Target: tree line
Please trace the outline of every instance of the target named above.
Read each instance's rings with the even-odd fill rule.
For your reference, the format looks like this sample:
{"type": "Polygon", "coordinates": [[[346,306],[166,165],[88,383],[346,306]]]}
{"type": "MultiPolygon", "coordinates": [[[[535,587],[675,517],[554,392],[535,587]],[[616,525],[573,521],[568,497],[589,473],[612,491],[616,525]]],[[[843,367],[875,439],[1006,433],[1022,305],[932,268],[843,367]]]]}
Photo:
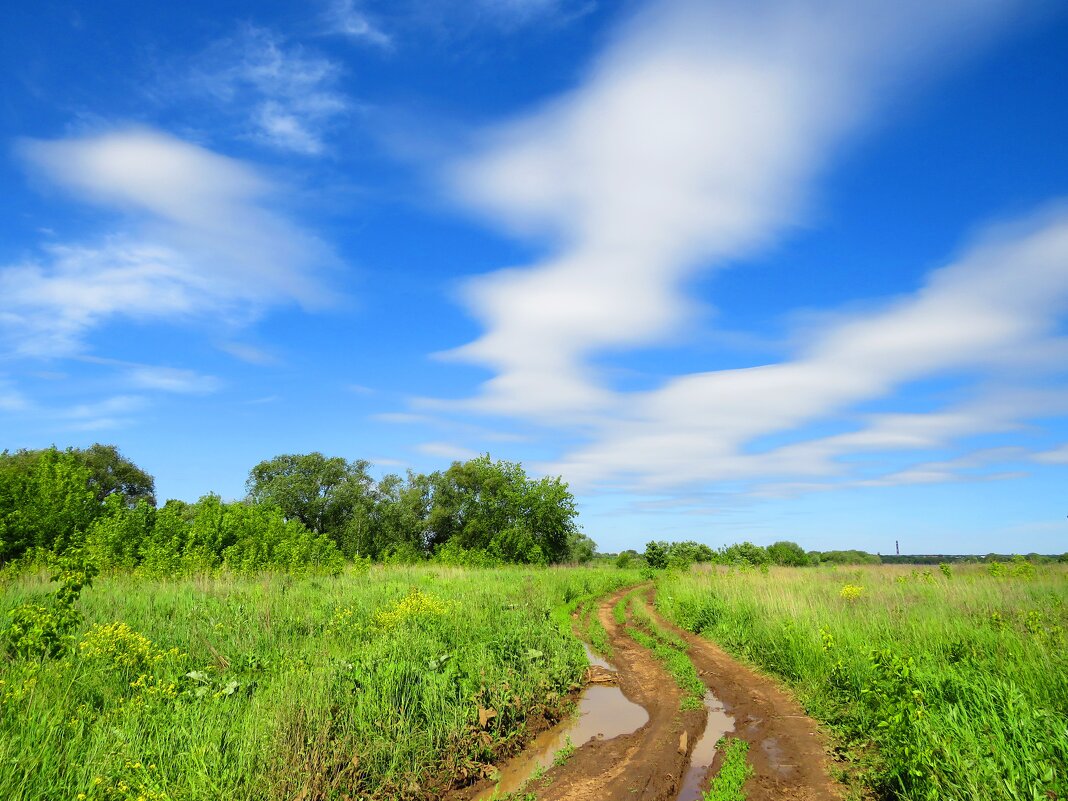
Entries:
{"type": "Polygon", "coordinates": [[[0,563],[79,550],[98,567],[134,568],[162,575],[221,568],[243,571],[276,570],[338,572],[346,560],[416,561],[433,558],[447,563],[485,565],[506,563],[543,564],[590,560],[596,547],[577,527],[575,499],[561,477],[530,478],[519,464],[481,456],[439,471],[372,478],[368,461],[328,457],[320,453],[280,455],[253,466],[247,478],[245,498],[230,503],[211,493],[193,504],[171,499],[157,507],[153,477],[122,455],[115,446],[97,444],[85,449],[42,449],[0,453],[0,563]]]}
{"type": "MultiPolygon", "coordinates": [[[[841,565],[916,564],[945,564],[955,562],[1012,562],[1022,558],[1016,555],[988,554],[984,556],[968,555],[903,555],[887,556],[854,549],[822,551],[805,551],[797,542],[781,541],[763,547],[749,542],[738,543],[715,550],[705,544],[692,541],[680,542],[650,541],[643,554],[631,549],[616,556],[616,564],[624,568],[641,559],[646,566],[656,569],[675,567],[685,568],[694,563],[709,563],[758,567],[774,565],[797,567],[817,566],[821,564],[841,565]]],[[[1022,557],[1035,564],[1056,562],[1068,563],[1068,553],[1057,555],[1043,555],[1032,553],[1022,557]]]]}

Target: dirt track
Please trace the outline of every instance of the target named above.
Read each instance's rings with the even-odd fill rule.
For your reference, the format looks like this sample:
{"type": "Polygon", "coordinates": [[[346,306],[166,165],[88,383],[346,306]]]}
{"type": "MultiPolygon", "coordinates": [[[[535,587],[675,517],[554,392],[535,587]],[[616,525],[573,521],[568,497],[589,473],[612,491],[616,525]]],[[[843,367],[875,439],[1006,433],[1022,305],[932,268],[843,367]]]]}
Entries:
{"type": "MultiPolygon", "coordinates": [[[[553,768],[533,790],[540,801],[610,801],[614,799],[657,801],[676,798],[695,743],[705,728],[706,710],[679,711],[681,694],[674,681],[652,654],[632,640],[615,621],[610,610],[626,590],[602,602],[598,612],[612,645],[619,686],[625,696],[646,709],[650,720],[635,732],[608,740],[593,740],[577,750],[564,764],[553,768]]],[[[689,655],[703,680],[736,720],[733,735],[750,742],[749,760],[756,771],[744,788],[750,801],[829,801],[840,798],[838,786],[829,775],[825,743],[814,721],[804,716],[797,703],[773,682],[737,662],[713,644],[672,627],[647,604],[648,611],[660,625],[683,636],[690,646],[689,655]]],[[[709,775],[719,768],[718,757],[709,775]]]]}

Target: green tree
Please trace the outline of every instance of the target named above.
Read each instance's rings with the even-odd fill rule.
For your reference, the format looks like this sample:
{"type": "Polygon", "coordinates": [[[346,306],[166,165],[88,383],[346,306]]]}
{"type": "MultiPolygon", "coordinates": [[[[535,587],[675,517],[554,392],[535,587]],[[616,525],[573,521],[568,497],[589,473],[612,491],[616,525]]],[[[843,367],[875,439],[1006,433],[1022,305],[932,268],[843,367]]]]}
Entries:
{"type": "Polygon", "coordinates": [[[567,551],[568,553],[566,561],[576,564],[584,564],[592,560],[596,553],[596,543],[588,536],[576,530],[569,535],[567,551]]]}
{"type": "Polygon", "coordinates": [[[89,485],[93,490],[98,501],[103,502],[108,496],[116,494],[122,497],[127,505],[134,506],[140,501],[144,501],[151,506],[155,506],[154,483],[153,477],[121,454],[116,446],[96,443],[86,449],[70,449],[70,453],[90,471],[89,485]]]}
{"type": "Polygon", "coordinates": [[[368,473],[369,463],[363,459],[349,462],[339,457],[329,458],[318,452],[307,454],[285,454],[259,463],[250,472],[246,485],[249,499],[256,503],[278,507],[286,518],[299,521],[312,531],[329,536],[346,556],[351,558],[358,553],[361,544],[373,540],[370,530],[373,482],[368,473]]]}
{"type": "Polygon", "coordinates": [[[806,566],[810,564],[809,556],[799,544],[789,541],[780,541],[768,546],[767,553],[772,563],[783,566],[806,566]]]}
{"type": "Polygon", "coordinates": [[[144,547],[149,540],[155,523],[156,509],[143,499],[132,507],[127,506],[123,494],[115,493],[108,496],[103,505],[103,514],[94,521],[86,534],[84,549],[85,554],[92,563],[101,568],[108,567],[131,569],[137,566],[141,560],[144,547]]]}
{"type": "Polygon", "coordinates": [[[720,554],[720,561],[725,564],[736,564],[757,566],[769,564],[770,560],[768,552],[765,548],[747,541],[739,544],[734,544],[723,549],[720,554]]]}
{"type": "Polygon", "coordinates": [[[39,451],[22,451],[12,454],[5,451],[0,455],[0,559],[7,560],[19,557],[30,548],[40,548],[60,553],[78,542],[102,509],[89,485],[91,472],[71,452],[62,452],[54,447],[39,451]]]}
{"type": "Polygon", "coordinates": [[[647,545],[645,551],[644,556],[647,566],[654,569],[664,569],[668,566],[669,550],[668,545],[664,542],[650,541],[647,545]]]}
{"type": "Polygon", "coordinates": [[[567,559],[569,537],[575,530],[574,518],[577,513],[573,496],[560,478],[528,479],[520,464],[504,461],[492,461],[488,454],[465,462],[455,462],[448,470],[431,474],[427,479],[430,491],[426,521],[427,543],[435,552],[448,543],[465,551],[482,550],[494,557],[508,562],[527,563],[555,563],[567,559]]]}

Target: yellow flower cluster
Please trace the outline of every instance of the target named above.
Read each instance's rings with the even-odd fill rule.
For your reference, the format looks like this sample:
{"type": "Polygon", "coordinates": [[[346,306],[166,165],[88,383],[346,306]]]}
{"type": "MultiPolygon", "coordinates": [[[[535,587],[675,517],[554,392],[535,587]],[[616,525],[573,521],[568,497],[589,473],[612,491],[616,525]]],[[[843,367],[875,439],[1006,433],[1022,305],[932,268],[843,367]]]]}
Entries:
{"type": "Polygon", "coordinates": [[[37,684],[37,676],[34,674],[20,681],[9,682],[0,678],[0,704],[4,704],[20,701],[34,690],[37,684]]]}
{"type": "Polygon", "coordinates": [[[156,764],[145,765],[141,762],[127,760],[122,771],[122,778],[107,778],[103,776],[95,776],[89,793],[78,793],[76,797],[77,801],[86,801],[90,798],[108,801],[171,801],[166,792],[155,788],[159,781],[156,764]]]}
{"type": "Polygon", "coordinates": [[[387,608],[376,612],[374,616],[375,623],[381,628],[389,630],[394,628],[413,618],[426,617],[440,617],[448,614],[454,605],[449,602],[415,588],[404,598],[387,608]]]}
{"type": "Polygon", "coordinates": [[[327,632],[338,632],[352,627],[353,623],[354,612],[351,607],[344,607],[336,612],[327,626],[327,632]]]}
{"type": "Polygon", "coordinates": [[[177,698],[178,694],[177,684],[146,674],[141,674],[136,681],[130,683],[131,688],[138,692],[142,695],[148,697],[154,697],[164,699],[172,699],[177,698]]]}
{"type": "Polygon", "coordinates": [[[864,587],[850,584],[846,584],[841,589],[839,594],[841,598],[850,601],[854,601],[860,598],[864,593],[864,587]]]}
{"type": "Polygon", "coordinates": [[[148,638],[133,630],[126,623],[96,624],[88,630],[79,645],[79,653],[83,659],[98,659],[108,662],[115,667],[131,669],[142,669],[148,667],[169,657],[177,658],[183,655],[175,648],[168,650],[158,649],[148,638]]]}

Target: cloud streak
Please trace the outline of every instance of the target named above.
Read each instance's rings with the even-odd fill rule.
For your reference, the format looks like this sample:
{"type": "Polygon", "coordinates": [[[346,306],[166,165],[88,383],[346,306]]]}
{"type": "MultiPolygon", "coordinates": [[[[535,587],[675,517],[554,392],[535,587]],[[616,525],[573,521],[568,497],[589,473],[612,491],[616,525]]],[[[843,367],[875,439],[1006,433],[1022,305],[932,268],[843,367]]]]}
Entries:
{"type": "MultiPolygon", "coordinates": [[[[750,446],[762,437],[799,430],[820,420],[841,419],[865,401],[890,398],[909,382],[944,374],[996,380],[1016,353],[1038,349],[1058,338],[1057,325],[1068,310],[1068,210],[1058,209],[988,236],[951,264],[931,274],[923,288],[871,315],[828,323],[793,360],[751,368],[700,373],[676,378],[657,390],[628,397],[628,411],[600,427],[595,443],[571,453],[557,467],[568,475],[590,481],[625,475],[647,486],[774,476],[832,477],[845,472],[837,457],[856,453],[935,449],[967,435],[1014,429],[1023,419],[1061,414],[1068,410],[1066,390],[1009,389],[1001,381],[996,391],[978,387],[979,399],[957,408],[919,414],[879,414],[861,418],[851,432],[753,453],[750,446]]],[[[1030,369],[1063,381],[1061,361],[1030,369]]]]}
{"type": "MultiPolygon", "coordinates": [[[[274,149],[309,156],[318,156],[326,151],[325,139],[332,126],[351,109],[351,103],[335,88],[342,71],[338,64],[299,45],[287,45],[283,38],[267,29],[247,25],[234,37],[217,42],[198,59],[191,74],[184,81],[185,90],[211,103],[239,120],[245,136],[274,149]]],[[[368,26],[363,36],[373,42],[383,35],[368,26]]],[[[348,27],[351,35],[357,20],[349,3],[348,27]]],[[[333,20],[340,26],[341,17],[333,20]]]]}
{"type": "Polygon", "coordinates": [[[455,166],[449,178],[463,200],[516,233],[549,239],[553,253],[541,263],[473,278],[465,287],[464,301],[487,330],[479,339],[450,352],[449,357],[490,367],[496,374],[467,405],[478,410],[559,420],[598,416],[614,399],[588,363],[596,353],[657,343],[679,332],[695,310],[684,295],[685,283],[697,270],[719,267],[760,247],[804,218],[812,178],[826,163],[833,148],[866,119],[877,94],[904,80],[937,49],[944,55],[962,47],[1000,17],[1011,3],[875,3],[827,2],[816,15],[803,3],[718,3],[658,2],[627,24],[582,86],[538,111],[492,131],[475,154],[455,166]]]}
{"type": "MultiPolygon", "coordinates": [[[[469,156],[452,164],[447,177],[460,200],[516,236],[547,243],[548,255],[538,262],[471,278],[462,299],[485,330],[480,337],[441,356],[487,367],[494,373],[475,396],[438,407],[531,419],[587,439],[558,460],[539,467],[581,484],[656,492],[730,482],[755,492],[808,491],[851,482],[868,486],[944,481],[976,474],[962,459],[931,454],[975,435],[1018,431],[1024,421],[1068,412],[1061,371],[1066,343],[1056,330],[1068,307],[1068,211],[1059,207],[989,232],[911,294],[887,302],[871,313],[823,319],[784,361],[741,369],[684,374],[646,392],[620,392],[595,365],[600,355],[663,343],[683,334],[698,311],[687,296],[688,283],[697,273],[723,268],[758,251],[807,219],[816,179],[842,145],[872,123],[888,95],[903,91],[937,61],[951,61],[1007,27],[1019,3],[827,2],[814,9],[805,2],[698,3],[681,0],[652,3],[624,26],[579,88],[485,134],[469,156]],[[863,412],[872,401],[891,406],[912,382],[934,378],[957,381],[965,401],[922,412],[863,412]],[[881,470],[856,458],[897,453],[881,470]],[[889,467],[909,452],[922,454],[915,467],[889,467]],[[1037,375],[1050,379],[1058,389],[1037,391],[1037,375]],[[832,426],[843,433],[816,435],[815,425],[832,426]]],[[[1009,451],[990,451],[995,462],[1009,451]]]]}
{"type": "Polygon", "coordinates": [[[18,152],[33,169],[80,200],[119,212],[118,233],[105,235],[93,243],[44,245],[41,256],[0,268],[0,291],[6,302],[0,317],[0,333],[12,351],[23,355],[60,356],[78,352],[90,330],[111,319],[182,321],[212,318],[238,324],[251,319],[273,304],[296,303],[307,308],[321,307],[331,300],[321,272],[336,261],[325,245],[270,207],[278,189],[249,165],[149,129],[132,129],[75,139],[23,142],[18,152]]]}

